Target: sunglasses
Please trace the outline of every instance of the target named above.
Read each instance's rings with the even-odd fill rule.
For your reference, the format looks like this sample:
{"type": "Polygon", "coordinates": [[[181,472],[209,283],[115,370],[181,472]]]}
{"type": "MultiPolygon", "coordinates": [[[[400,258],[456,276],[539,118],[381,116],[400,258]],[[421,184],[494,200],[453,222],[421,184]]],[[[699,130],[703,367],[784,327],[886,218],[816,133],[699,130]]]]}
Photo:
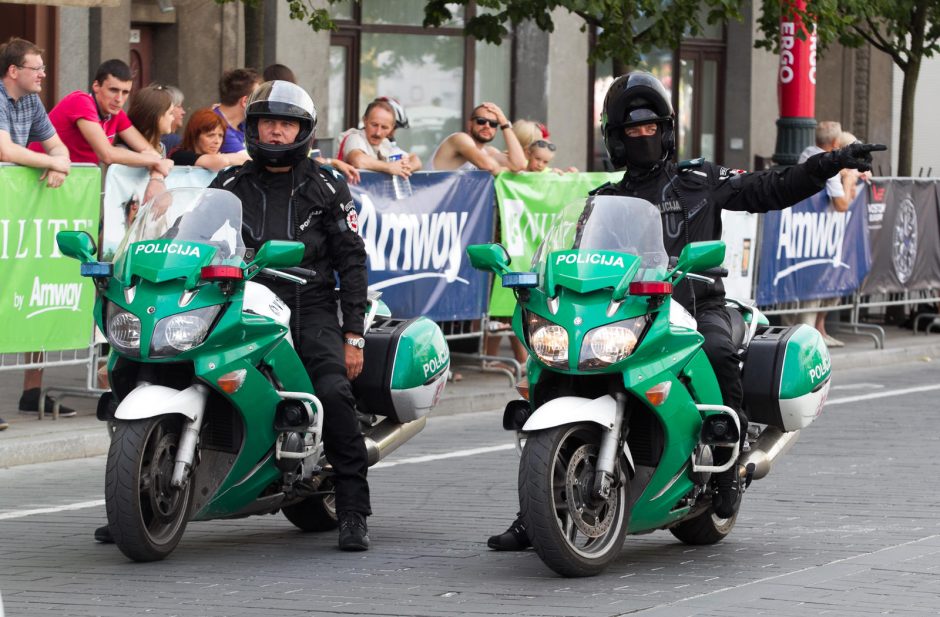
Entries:
{"type": "Polygon", "coordinates": [[[498,128],[499,124],[497,120],[493,120],[477,116],[476,116],[471,119],[479,126],[483,126],[488,125],[492,128],[498,128]]]}
{"type": "Polygon", "coordinates": [[[530,143],[530,148],[547,148],[549,151],[554,152],[556,151],[557,147],[554,143],[548,141],[542,140],[538,140],[530,143]]]}

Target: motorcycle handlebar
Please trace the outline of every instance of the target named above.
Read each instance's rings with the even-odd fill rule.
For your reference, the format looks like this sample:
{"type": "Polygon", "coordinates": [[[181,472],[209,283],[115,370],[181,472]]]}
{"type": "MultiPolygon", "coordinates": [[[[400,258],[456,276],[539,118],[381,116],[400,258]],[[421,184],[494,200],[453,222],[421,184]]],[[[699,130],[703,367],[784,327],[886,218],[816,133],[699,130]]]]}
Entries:
{"type": "Polygon", "coordinates": [[[723,278],[728,276],[729,272],[727,268],[721,267],[715,267],[698,273],[705,276],[719,277],[723,278]]]}

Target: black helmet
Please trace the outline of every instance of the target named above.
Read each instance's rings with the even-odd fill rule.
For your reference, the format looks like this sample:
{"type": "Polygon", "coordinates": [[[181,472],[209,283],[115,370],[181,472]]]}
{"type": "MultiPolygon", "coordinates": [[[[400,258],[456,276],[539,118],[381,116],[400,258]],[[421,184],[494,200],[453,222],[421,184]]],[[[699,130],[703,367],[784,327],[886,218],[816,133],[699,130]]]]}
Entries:
{"type": "Polygon", "coordinates": [[[674,114],[669,95],[660,81],[649,72],[635,71],[618,77],[610,86],[604,100],[602,120],[602,133],[607,151],[615,168],[625,167],[628,163],[626,149],[624,128],[654,122],[659,125],[662,138],[662,157],[660,163],[668,160],[675,152],[674,114]]]}
{"type": "Polygon", "coordinates": [[[308,156],[314,136],[317,119],[317,112],[312,100],[305,90],[295,84],[284,81],[271,81],[263,83],[250,97],[246,107],[246,126],[245,131],[247,150],[252,160],[266,166],[275,167],[293,166],[308,156]],[[260,118],[273,118],[293,120],[300,122],[300,131],[293,143],[274,145],[261,143],[259,139],[258,122],[260,118]]]}

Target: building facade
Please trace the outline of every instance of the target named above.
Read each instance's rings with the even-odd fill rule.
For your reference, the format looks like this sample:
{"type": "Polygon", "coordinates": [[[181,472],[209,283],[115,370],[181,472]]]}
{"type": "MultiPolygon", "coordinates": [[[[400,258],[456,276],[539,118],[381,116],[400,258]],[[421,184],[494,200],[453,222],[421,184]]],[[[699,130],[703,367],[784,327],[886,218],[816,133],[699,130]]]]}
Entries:
{"type": "MultiPolygon", "coordinates": [[[[408,110],[412,128],[397,135],[402,144],[427,160],[440,140],[461,128],[474,105],[486,99],[499,104],[511,119],[528,118],[546,123],[558,148],[555,164],[587,170],[604,170],[604,152],[599,130],[600,107],[612,77],[610,63],[587,64],[593,37],[580,18],[560,9],[553,14],[556,29],[550,34],[523,23],[498,47],[464,37],[462,23],[477,10],[473,4],[457,12],[453,21],[438,29],[422,28],[424,0],[351,0],[333,5],[317,0],[312,5],[331,8],[339,29],[333,32],[313,32],[303,23],[290,19],[288,2],[269,0],[263,3],[263,64],[278,62],[293,68],[300,84],[311,92],[320,112],[318,135],[323,152],[332,152],[339,132],[357,124],[365,105],[376,96],[395,96],[408,110]]],[[[45,61],[51,68],[43,97],[48,107],[72,90],[88,88],[96,65],[111,57],[126,59],[134,69],[136,86],[156,81],[178,85],[185,92],[187,110],[208,105],[217,100],[220,73],[245,64],[245,15],[240,1],[220,5],[213,0],[62,0],[53,4],[0,3],[0,37],[29,37],[47,49],[45,61]]],[[[703,156],[745,170],[764,164],[773,156],[776,141],[778,56],[754,47],[757,17],[748,3],[743,21],[707,29],[701,38],[686,39],[679,49],[648,54],[642,66],[659,76],[671,91],[678,116],[680,158],[703,156]]],[[[837,120],[863,140],[892,144],[892,98],[878,95],[895,80],[891,60],[879,51],[835,48],[818,58],[816,118],[837,120]]]]}

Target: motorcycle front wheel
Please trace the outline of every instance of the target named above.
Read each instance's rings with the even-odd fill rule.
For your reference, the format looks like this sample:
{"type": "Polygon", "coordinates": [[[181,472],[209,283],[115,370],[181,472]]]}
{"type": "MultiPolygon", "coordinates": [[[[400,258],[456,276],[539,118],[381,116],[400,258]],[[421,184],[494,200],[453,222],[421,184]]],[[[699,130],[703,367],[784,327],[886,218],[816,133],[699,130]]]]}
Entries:
{"type": "Polygon", "coordinates": [[[141,562],[162,560],[172,552],[180,541],[188,521],[192,499],[192,483],[187,483],[183,490],[172,487],[171,480],[182,427],[182,415],[165,416],[129,421],[117,421],[108,454],[105,491],[107,515],[110,529],[116,545],[130,559],[141,562]]]}
{"type": "Polygon", "coordinates": [[[626,535],[630,503],[627,484],[622,476],[616,479],[607,500],[596,500],[591,496],[601,436],[601,428],[592,424],[575,424],[557,427],[529,434],[520,460],[519,491],[522,517],[527,527],[529,539],[542,561],[555,572],[567,577],[580,577],[598,575],[619,555],[626,535]]]}

